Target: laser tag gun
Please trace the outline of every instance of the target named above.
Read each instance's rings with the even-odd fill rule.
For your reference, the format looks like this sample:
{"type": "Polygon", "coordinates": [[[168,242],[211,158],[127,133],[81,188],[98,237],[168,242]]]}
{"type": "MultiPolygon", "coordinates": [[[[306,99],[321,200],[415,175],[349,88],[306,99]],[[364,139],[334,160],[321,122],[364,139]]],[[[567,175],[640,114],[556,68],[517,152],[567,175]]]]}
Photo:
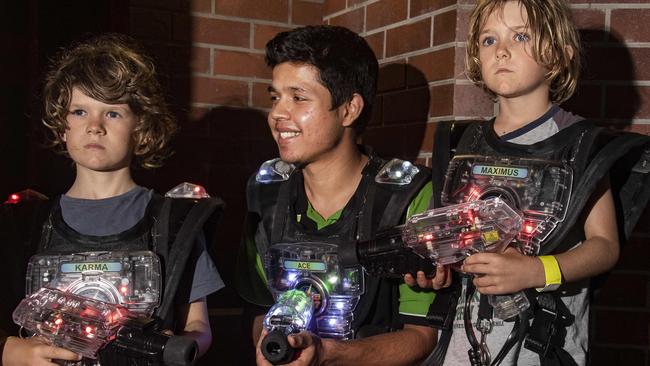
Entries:
{"type": "Polygon", "coordinates": [[[295,289],[284,292],[280,295],[275,303],[264,317],[263,324],[268,333],[261,342],[261,351],[265,358],[274,365],[279,365],[288,363],[292,361],[295,355],[295,350],[288,343],[287,336],[308,329],[312,318],[314,304],[311,295],[299,289],[295,289]]]}
{"type": "Polygon", "coordinates": [[[522,223],[521,215],[513,209],[503,200],[497,197],[481,201],[470,202],[431,210],[412,216],[406,223],[379,233],[372,240],[358,243],[356,251],[358,261],[372,275],[384,277],[401,277],[403,274],[413,272],[413,268],[403,267],[403,262],[395,261],[395,254],[406,253],[425,259],[435,265],[446,265],[456,263],[475,253],[484,252],[502,252],[518,234],[522,223]]]}
{"type": "MultiPolygon", "coordinates": [[[[416,257],[427,260],[433,265],[447,265],[456,263],[475,253],[490,252],[502,252],[520,232],[523,220],[521,214],[515,210],[504,200],[498,197],[470,202],[435,209],[413,216],[404,224],[379,233],[373,240],[358,243],[356,250],[356,259],[372,275],[382,277],[400,277],[404,274],[414,272],[414,268],[409,266],[415,261],[403,259],[416,257]]],[[[490,296],[490,302],[494,308],[495,316],[505,320],[530,307],[524,293],[512,295],[490,296]]],[[[435,270],[427,274],[431,275],[435,274],[435,270]]]]}
{"type": "Polygon", "coordinates": [[[70,350],[92,360],[99,359],[103,365],[140,365],[155,366],[159,365],[186,366],[194,364],[198,349],[196,342],[191,338],[183,336],[169,336],[158,332],[152,319],[136,315],[121,305],[107,303],[75,294],[54,289],[44,288],[22,300],[13,313],[14,322],[31,333],[42,337],[50,344],[70,350]]]}

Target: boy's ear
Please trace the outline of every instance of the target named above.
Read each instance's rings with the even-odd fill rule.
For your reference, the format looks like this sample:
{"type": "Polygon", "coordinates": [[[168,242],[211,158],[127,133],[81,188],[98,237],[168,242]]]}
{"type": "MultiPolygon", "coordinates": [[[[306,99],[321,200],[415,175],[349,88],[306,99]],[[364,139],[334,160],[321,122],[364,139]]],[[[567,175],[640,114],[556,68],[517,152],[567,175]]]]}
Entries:
{"type": "Polygon", "coordinates": [[[364,101],[362,96],[358,93],[354,93],[351,99],[342,106],[344,115],[343,116],[342,125],[345,127],[350,127],[357,119],[361,113],[364,107],[364,101]]]}
{"type": "Polygon", "coordinates": [[[67,134],[65,131],[61,136],[61,138],[63,142],[67,142],[67,134]]]}

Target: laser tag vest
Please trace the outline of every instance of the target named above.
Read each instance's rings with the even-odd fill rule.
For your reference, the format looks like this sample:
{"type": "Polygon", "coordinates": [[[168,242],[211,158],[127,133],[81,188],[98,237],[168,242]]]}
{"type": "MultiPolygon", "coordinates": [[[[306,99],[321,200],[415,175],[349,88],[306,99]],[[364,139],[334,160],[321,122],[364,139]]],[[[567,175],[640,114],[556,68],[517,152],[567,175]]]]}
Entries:
{"type": "MultiPolygon", "coordinates": [[[[325,243],[337,245],[352,245],[359,240],[369,240],[379,229],[399,225],[410,202],[427,182],[431,172],[425,167],[418,167],[417,172],[411,175],[403,171],[401,167],[415,165],[395,159],[389,162],[371,155],[367,164],[362,173],[362,178],[354,194],[343,210],[337,222],[317,231],[307,230],[296,220],[295,203],[299,192],[304,192],[302,175],[300,171],[277,159],[264,164],[256,176],[251,177],[248,184],[248,205],[249,215],[256,215],[259,221],[255,234],[255,241],[258,252],[262,257],[272,247],[294,243],[325,243]],[[269,169],[275,169],[274,178],[268,179],[263,176],[269,173],[269,169]]],[[[372,278],[365,275],[365,290],[354,310],[351,328],[357,338],[385,332],[397,326],[398,303],[399,293],[395,280],[372,278]],[[377,299],[386,299],[387,304],[377,305],[377,299]]],[[[269,277],[269,283],[275,281],[269,277]]]]}
{"type": "MultiPolygon", "coordinates": [[[[467,200],[485,198],[493,194],[504,196],[521,208],[525,219],[534,221],[540,217],[527,217],[526,209],[536,205],[539,210],[544,211],[544,204],[553,205],[556,213],[550,220],[538,220],[528,229],[524,224],[519,239],[536,235],[540,238],[535,249],[523,247],[527,254],[540,255],[564,252],[584,238],[583,227],[577,222],[584,208],[600,181],[608,176],[617,211],[617,221],[621,242],[628,238],[650,197],[650,137],[631,133],[623,133],[595,126],[585,119],[563,129],[547,139],[531,145],[519,145],[500,140],[494,131],[492,121],[470,123],[440,122],[435,135],[433,169],[434,206],[439,207],[454,201],[449,197],[467,200]],[[526,181],[530,174],[542,174],[551,178],[526,181]],[[557,200],[544,200],[545,195],[557,200]]],[[[527,331],[526,347],[540,354],[541,365],[572,365],[576,362],[562,348],[564,334],[561,330],[572,314],[562,314],[563,305],[554,292],[542,293],[527,291],[532,302],[530,312],[535,320],[527,331]]],[[[431,360],[434,364],[442,362],[452,329],[450,318],[455,312],[459,287],[440,291],[428,315],[443,332],[431,360]]]]}
{"type": "MultiPolygon", "coordinates": [[[[147,207],[143,218],[131,228],[116,235],[100,236],[83,235],[68,226],[63,220],[58,198],[51,201],[29,202],[2,205],[2,227],[7,227],[10,237],[5,243],[15,243],[16,253],[7,253],[18,262],[6,273],[16,280],[12,287],[15,304],[7,311],[12,311],[25,294],[25,266],[30,256],[37,253],[64,254],[92,251],[126,251],[149,250],[154,251],[159,257],[164,273],[162,302],[153,315],[162,320],[161,329],[174,329],[174,298],[176,293],[197,235],[207,227],[215,227],[223,209],[223,201],[217,198],[206,198],[198,199],[164,197],[154,194],[147,207]]],[[[212,230],[205,230],[207,243],[211,242],[212,230]]]]}

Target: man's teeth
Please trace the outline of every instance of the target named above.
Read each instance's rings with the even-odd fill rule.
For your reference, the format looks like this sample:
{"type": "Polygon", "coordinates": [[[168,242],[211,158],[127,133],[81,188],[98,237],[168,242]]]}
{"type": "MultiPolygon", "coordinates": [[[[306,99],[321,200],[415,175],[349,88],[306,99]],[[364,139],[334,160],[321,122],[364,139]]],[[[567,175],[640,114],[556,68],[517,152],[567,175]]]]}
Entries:
{"type": "Polygon", "coordinates": [[[280,132],[280,137],[284,139],[287,138],[296,137],[296,136],[300,135],[300,132],[280,132]]]}

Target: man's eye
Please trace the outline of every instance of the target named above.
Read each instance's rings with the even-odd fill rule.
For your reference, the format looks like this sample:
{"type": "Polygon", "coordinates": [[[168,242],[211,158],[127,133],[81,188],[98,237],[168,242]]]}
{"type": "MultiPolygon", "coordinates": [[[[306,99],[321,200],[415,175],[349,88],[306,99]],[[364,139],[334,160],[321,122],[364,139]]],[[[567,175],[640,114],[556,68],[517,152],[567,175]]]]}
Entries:
{"type": "Polygon", "coordinates": [[[118,112],[112,111],[108,111],[106,115],[110,118],[120,118],[121,116],[118,112]]]}
{"type": "Polygon", "coordinates": [[[530,38],[527,34],[523,33],[519,33],[515,35],[514,39],[518,42],[525,42],[529,40],[530,38]]]}
{"type": "Polygon", "coordinates": [[[481,43],[484,46],[490,46],[496,43],[496,42],[495,38],[491,37],[487,37],[483,39],[481,43]]]}

